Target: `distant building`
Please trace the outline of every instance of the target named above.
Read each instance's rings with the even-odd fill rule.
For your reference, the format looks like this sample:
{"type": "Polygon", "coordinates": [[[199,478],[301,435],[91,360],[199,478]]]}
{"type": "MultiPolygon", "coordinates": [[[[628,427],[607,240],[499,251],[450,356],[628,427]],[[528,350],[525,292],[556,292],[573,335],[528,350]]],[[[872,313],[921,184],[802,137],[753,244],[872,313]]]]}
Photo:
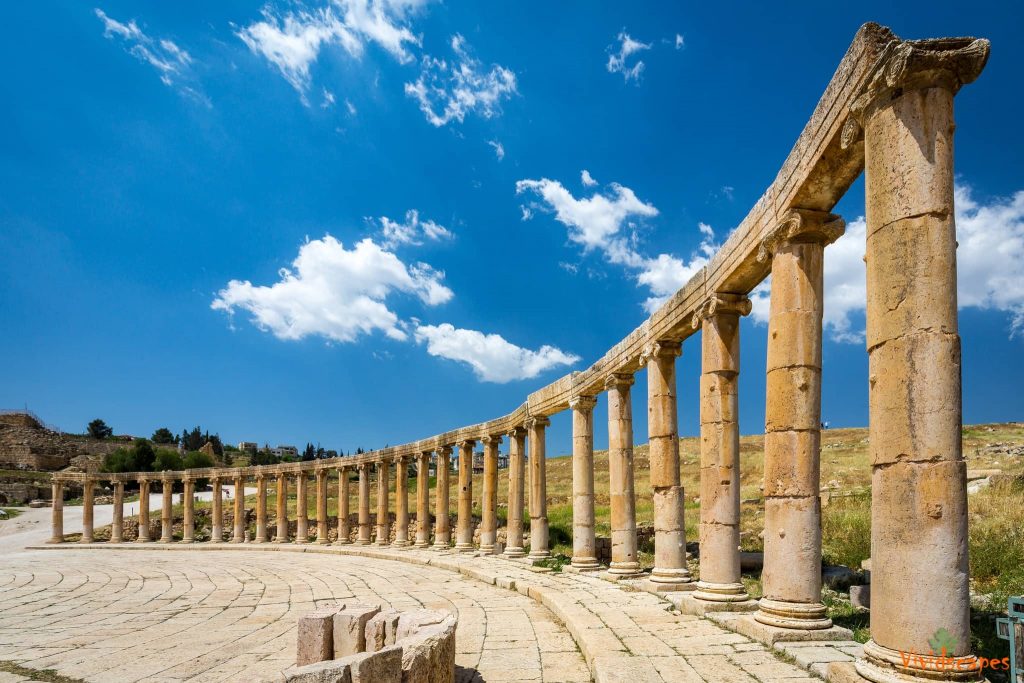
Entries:
{"type": "Polygon", "coordinates": [[[289,457],[293,457],[297,458],[299,454],[297,447],[286,445],[278,445],[277,447],[271,449],[271,453],[275,456],[280,458],[289,457]]]}
{"type": "Polygon", "coordinates": [[[238,443],[238,450],[243,452],[256,453],[259,447],[256,442],[251,442],[243,441],[238,443]]]}

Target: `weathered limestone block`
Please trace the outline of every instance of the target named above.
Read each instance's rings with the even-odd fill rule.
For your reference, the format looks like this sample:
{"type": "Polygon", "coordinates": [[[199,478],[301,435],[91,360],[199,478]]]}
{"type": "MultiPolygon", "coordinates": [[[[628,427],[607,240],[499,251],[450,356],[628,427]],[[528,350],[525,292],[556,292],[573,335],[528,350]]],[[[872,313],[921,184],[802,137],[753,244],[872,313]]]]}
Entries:
{"type": "Polygon", "coordinates": [[[455,616],[448,614],[437,624],[420,626],[414,637],[400,638],[403,649],[403,683],[454,683],[456,620],[455,616]]]}
{"type": "Polygon", "coordinates": [[[401,646],[389,646],[375,652],[369,652],[349,658],[348,664],[351,669],[351,683],[402,683],[403,679],[402,663],[403,657],[403,650],[401,646]]]}
{"type": "Polygon", "coordinates": [[[399,612],[389,609],[377,613],[368,620],[365,626],[365,652],[375,652],[395,643],[395,636],[400,616],[399,612]]]}
{"type": "Polygon", "coordinates": [[[343,610],[334,614],[333,623],[333,640],[334,656],[339,658],[365,651],[366,647],[365,630],[368,621],[380,611],[380,607],[355,604],[347,604],[343,610]]]}
{"type": "Polygon", "coordinates": [[[283,672],[284,680],[288,683],[352,683],[351,670],[347,660],[330,660],[307,665],[291,667],[283,672]]]}
{"type": "Polygon", "coordinates": [[[398,621],[395,640],[403,640],[415,635],[423,627],[442,623],[447,618],[452,617],[449,613],[433,610],[418,610],[418,611],[406,613],[401,613],[398,621]]]}
{"type": "Polygon", "coordinates": [[[820,397],[821,385],[821,370],[816,367],[792,367],[769,371],[766,377],[766,393],[769,399],[766,403],[766,432],[793,430],[818,430],[820,426],[820,399],[815,401],[813,397],[820,397]]]}
{"type": "Polygon", "coordinates": [[[334,659],[334,647],[333,626],[337,608],[330,608],[315,611],[300,617],[297,628],[297,646],[296,667],[334,659]]]}

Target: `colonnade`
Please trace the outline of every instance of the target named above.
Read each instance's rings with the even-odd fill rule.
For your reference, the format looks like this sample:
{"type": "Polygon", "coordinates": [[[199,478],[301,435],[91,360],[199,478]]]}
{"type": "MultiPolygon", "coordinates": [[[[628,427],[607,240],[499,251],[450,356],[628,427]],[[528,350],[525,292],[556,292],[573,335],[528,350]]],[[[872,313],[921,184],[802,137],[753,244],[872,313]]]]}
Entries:
{"type": "MultiPolygon", "coordinates": [[[[277,477],[277,541],[288,541],[287,478],[294,476],[298,506],[294,543],[307,543],[307,478],[315,477],[317,543],[328,544],[328,472],[338,475],[338,544],[350,543],[349,477],[358,472],[356,544],[370,544],[370,467],[377,472],[377,544],[496,554],[498,446],[507,436],[509,457],[505,558],[536,563],[550,556],[547,505],[545,432],[551,415],[567,409],[572,412],[572,571],[604,571],[613,580],[645,579],[653,591],[682,591],[701,610],[751,610],[756,624],[803,637],[834,630],[821,597],[820,430],[822,371],[823,272],[826,247],[844,234],[844,221],[830,210],[862,170],[865,174],[867,295],[866,310],[872,491],[872,588],[871,636],[855,674],[876,683],[935,677],[912,655],[930,653],[929,637],[944,628],[953,644],[945,680],[978,679],[977,659],[970,652],[965,463],[961,454],[960,345],[957,323],[952,147],[954,94],[979,75],[989,55],[987,40],[901,41],[883,27],[865,24],[776,181],[719,254],[642,326],[584,372],[572,374],[535,393],[512,415],[410,444],[352,458],[242,470],[131,475],[141,486],[139,542],[150,542],[148,492],[155,481],[163,489],[160,542],[171,542],[170,491],[178,479],[186,490],[182,543],[194,542],[192,490],[200,476],[213,482],[213,542],[223,541],[222,483],[232,480],[238,492],[250,476],[256,479],[256,543],[267,542],[266,480],[277,477]],[[740,578],[739,321],[752,310],[747,292],[770,274],[764,456],[764,597],[751,601],[740,578]],[[700,330],[700,416],[700,442],[699,581],[688,567],[680,462],[675,364],[688,338],[700,330]],[[654,568],[645,572],[638,556],[632,398],[635,372],[646,370],[650,473],[654,512],[654,568]],[[611,560],[605,569],[596,553],[593,410],[601,393],[607,394],[611,560]],[[474,543],[473,455],[477,442],[485,450],[479,549],[474,543]],[[455,547],[449,517],[449,479],[453,452],[459,460],[455,547]],[[407,475],[410,464],[417,466],[415,540],[411,538],[407,475]],[[391,537],[389,504],[392,464],[396,472],[394,541],[391,537]],[[436,465],[433,522],[428,474],[432,457],[436,465]],[[525,515],[529,516],[530,539],[525,543],[525,515]]],[[[85,487],[82,543],[93,542],[93,488],[103,475],[58,475],[54,480],[53,541],[63,540],[63,487],[68,480],[85,487]]],[[[245,542],[243,496],[235,494],[233,542],[245,542]]],[[[124,475],[112,475],[116,511],[124,497],[124,475]]],[[[111,541],[122,540],[119,515],[111,541]]]]}

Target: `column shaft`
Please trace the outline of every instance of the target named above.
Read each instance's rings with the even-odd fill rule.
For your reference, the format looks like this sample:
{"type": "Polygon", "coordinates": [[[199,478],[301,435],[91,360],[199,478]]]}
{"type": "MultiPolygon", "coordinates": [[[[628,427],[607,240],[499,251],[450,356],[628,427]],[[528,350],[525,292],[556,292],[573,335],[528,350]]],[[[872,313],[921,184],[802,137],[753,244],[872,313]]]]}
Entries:
{"type": "Polygon", "coordinates": [[[320,545],[326,545],[330,544],[328,536],[329,532],[328,517],[328,493],[327,470],[320,469],[315,472],[316,490],[317,532],[316,543],[320,545]]]}
{"type": "Polygon", "coordinates": [[[358,466],[359,475],[358,490],[358,531],[357,544],[362,545],[368,545],[371,541],[370,516],[370,504],[369,500],[370,494],[368,467],[368,463],[360,463],[358,466]]]}
{"type": "Polygon", "coordinates": [[[298,544],[305,544],[309,542],[308,519],[308,478],[305,472],[301,472],[296,475],[296,512],[297,526],[295,542],[298,544]]]}
{"type": "Polygon", "coordinates": [[[573,554],[571,562],[572,566],[582,570],[591,570],[599,568],[596,551],[594,493],[594,462],[593,411],[597,400],[591,396],[577,396],[570,400],[570,407],[572,411],[572,491],[573,513],[573,554]]]}
{"type": "Polygon", "coordinates": [[[113,482],[114,489],[112,517],[110,543],[119,543],[123,541],[123,519],[124,497],[124,481],[113,482]]]}
{"type": "Polygon", "coordinates": [[[458,482],[459,486],[458,501],[457,536],[456,551],[467,552],[474,550],[473,540],[472,493],[473,458],[475,441],[466,441],[459,444],[459,461],[458,482]]]}
{"type": "Polygon", "coordinates": [[[410,544],[409,535],[408,483],[408,471],[409,461],[407,457],[403,457],[396,460],[396,481],[395,485],[396,499],[396,520],[395,527],[396,531],[394,545],[399,548],[410,544]]]}
{"type": "Polygon", "coordinates": [[[194,480],[190,478],[184,480],[182,499],[183,503],[183,543],[194,543],[194,480]]]}
{"type": "Polygon", "coordinates": [[[267,478],[261,471],[256,478],[257,485],[256,514],[256,531],[252,542],[259,543],[263,543],[267,541],[267,478]]]}
{"type": "Polygon", "coordinates": [[[524,534],[523,524],[524,504],[525,460],[525,447],[526,430],[516,427],[509,434],[509,493],[507,523],[507,541],[504,554],[509,557],[521,557],[525,555],[523,538],[524,534]]]}
{"type": "Polygon", "coordinates": [[[429,508],[429,475],[430,453],[425,452],[418,455],[417,484],[417,536],[415,546],[419,548],[428,547],[430,543],[430,530],[431,524],[429,508]]]}
{"type": "Polygon", "coordinates": [[[750,599],[741,581],[739,546],[740,500],[738,410],[739,336],[739,315],[749,313],[751,303],[744,297],[719,293],[709,299],[694,321],[702,328],[702,366],[700,418],[701,422],[700,517],[700,578],[693,598],[714,602],[744,602],[750,599]]]}
{"type": "Polygon", "coordinates": [[[389,482],[390,476],[390,460],[384,459],[377,463],[377,545],[384,546],[390,544],[389,482]]]}
{"type": "Polygon", "coordinates": [[[635,380],[631,373],[616,373],[609,376],[605,384],[608,395],[608,413],[609,445],[608,449],[611,514],[611,531],[612,555],[608,573],[620,577],[634,577],[640,574],[636,527],[631,387],[635,380]]]}
{"type": "Polygon", "coordinates": [[[278,543],[286,543],[289,539],[289,525],[287,509],[287,476],[284,474],[278,474],[276,481],[276,524],[277,528],[275,541],[278,543]]]}
{"type": "Polygon", "coordinates": [[[450,465],[451,450],[450,446],[445,446],[437,450],[436,471],[436,489],[435,538],[434,547],[438,549],[446,549],[450,547],[451,541],[449,503],[450,465]]]}
{"type": "Polygon", "coordinates": [[[480,547],[480,551],[486,554],[494,554],[497,538],[497,496],[498,448],[501,441],[501,436],[488,436],[483,439],[484,447],[484,463],[480,547]]]}
{"type": "Polygon", "coordinates": [[[63,483],[55,480],[52,484],[52,493],[51,530],[51,536],[50,543],[60,543],[64,542],[63,520],[63,498],[64,494],[63,483]]]}
{"type": "Polygon", "coordinates": [[[83,530],[81,539],[81,543],[89,543],[93,542],[94,530],[94,497],[95,481],[87,479],[84,485],[83,492],[83,530]]]}
{"type": "Polygon", "coordinates": [[[234,480],[234,501],[233,508],[234,518],[232,543],[243,543],[245,539],[245,514],[244,499],[245,495],[244,491],[245,479],[240,476],[236,476],[234,480]]]}
{"type": "Polygon", "coordinates": [[[164,543],[170,543],[173,539],[173,520],[172,516],[173,508],[173,480],[166,477],[161,482],[162,501],[161,510],[161,537],[159,542],[164,543]]]}
{"type": "Polygon", "coordinates": [[[343,545],[351,543],[350,536],[351,531],[350,516],[350,473],[348,469],[344,468],[338,468],[339,484],[338,523],[338,532],[337,543],[343,545]]]}
{"type": "Polygon", "coordinates": [[[137,542],[143,543],[151,541],[150,526],[150,481],[146,479],[139,479],[139,500],[138,531],[137,542]]]}
{"type": "Polygon", "coordinates": [[[219,543],[223,542],[223,492],[222,483],[219,478],[212,479],[212,508],[211,537],[210,542],[215,543],[219,543]]]}
{"type": "Polygon", "coordinates": [[[530,484],[530,549],[529,556],[533,561],[550,557],[549,544],[549,533],[547,513],[546,465],[545,428],[551,423],[547,417],[540,416],[527,420],[529,442],[530,484]]]}

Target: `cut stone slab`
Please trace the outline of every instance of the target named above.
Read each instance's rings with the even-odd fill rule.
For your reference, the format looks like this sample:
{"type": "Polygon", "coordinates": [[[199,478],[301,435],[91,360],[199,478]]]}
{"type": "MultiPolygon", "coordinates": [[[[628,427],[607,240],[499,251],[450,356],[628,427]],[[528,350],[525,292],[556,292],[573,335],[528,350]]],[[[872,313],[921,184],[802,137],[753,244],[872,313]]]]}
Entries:
{"type": "Polygon", "coordinates": [[[304,666],[291,667],[283,672],[284,680],[288,683],[352,683],[350,667],[347,661],[330,660],[304,666]]]}
{"type": "Polygon", "coordinates": [[[838,626],[833,626],[827,629],[790,629],[771,626],[758,622],[751,614],[744,614],[730,624],[730,628],[741,634],[770,646],[778,642],[785,642],[848,641],[853,639],[852,631],[838,626]]]}
{"type": "Polygon", "coordinates": [[[752,599],[736,602],[714,602],[696,599],[691,593],[680,593],[674,595],[670,594],[665,597],[685,614],[701,616],[718,612],[753,612],[758,608],[758,602],[752,599]]]}
{"type": "Polygon", "coordinates": [[[380,607],[367,605],[347,604],[345,609],[335,614],[333,620],[333,639],[334,657],[339,658],[364,652],[366,648],[365,631],[367,622],[380,611],[380,607]]]}
{"type": "Polygon", "coordinates": [[[594,659],[594,683],[663,683],[663,679],[651,661],[645,657],[599,656],[594,659]]]}
{"type": "Polygon", "coordinates": [[[850,662],[833,662],[828,665],[826,679],[831,683],[866,683],[867,679],[863,678],[856,670],[854,663],[850,662]]]}
{"type": "Polygon", "coordinates": [[[378,651],[348,658],[348,664],[351,671],[351,683],[402,683],[402,646],[390,646],[378,651]]]}
{"type": "Polygon", "coordinates": [[[661,583],[653,581],[649,579],[644,579],[636,582],[635,586],[641,590],[652,593],[659,594],[675,592],[687,592],[696,590],[696,581],[681,583],[661,583]]]}
{"type": "Polygon", "coordinates": [[[395,643],[395,635],[401,614],[394,610],[385,610],[377,613],[366,622],[365,631],[365,652],[375,652],[395,643]]]}
{"type": "Polygon", "coordinates": [[[865,585],[856,585],[850,587],[850,598],[851,604],[855,607],[866,610],[870,610],[871,584],[865,585]]]}
{"type": "Polygon", "coordinates": [[[334,659],[334,649],[333,626],[335,616],[338,612],[337,608],[317,610],[299,618],[297,628],[297,645],[296,666],[302,666],[334,659]]]}

